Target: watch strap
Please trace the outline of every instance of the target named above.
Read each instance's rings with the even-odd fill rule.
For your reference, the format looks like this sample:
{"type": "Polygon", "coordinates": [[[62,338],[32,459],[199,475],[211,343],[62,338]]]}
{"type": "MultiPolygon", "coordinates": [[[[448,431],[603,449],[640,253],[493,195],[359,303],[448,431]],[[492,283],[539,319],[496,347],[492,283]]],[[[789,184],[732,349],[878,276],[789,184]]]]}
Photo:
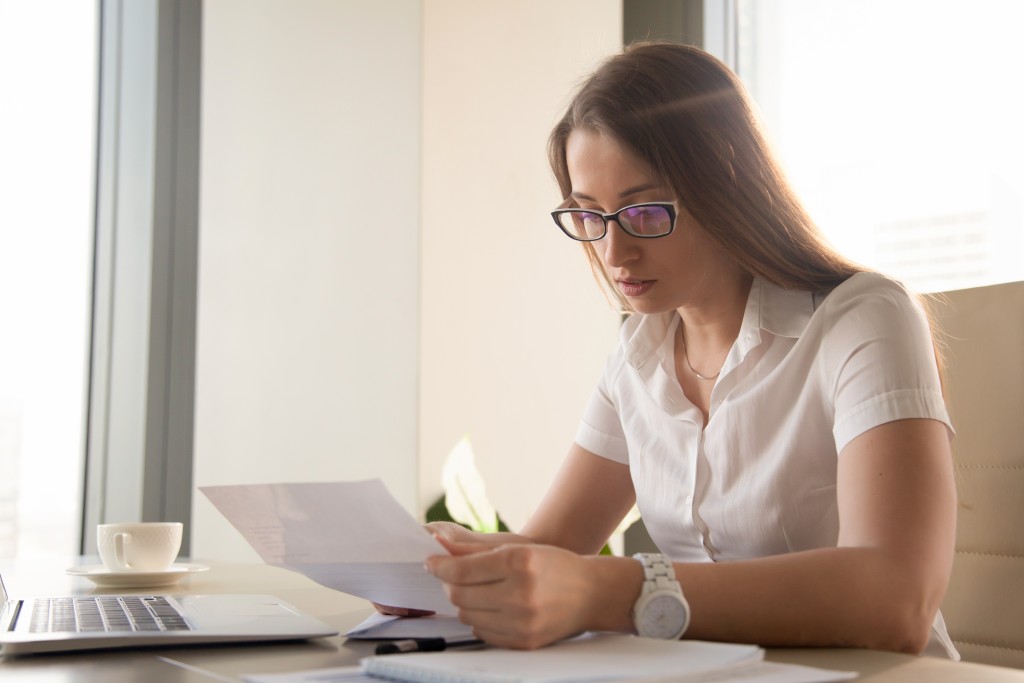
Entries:
{"type": "Polygon", "coordinates": [[[640,562],[644,572],[644,582],[631,614],[637,633],[642,636],[671,639],[682,637],[689,625],[690,617],[689,606],[683,594],[681,585],[676,579],[673,565],[670,559],[659,553],[636,553],[631,557],[640,562]],[[663,630],[667,623],[650,630],[651,625],[645,617],[644,611],[649,609],[651,600],[666,600],[678,601],[682,613],[682,622],[670,628],[671,632],[663,630]]]}
{"type": "Polygon", "coordinates": [[[661,588],[676,590],[682,595],[682,587],[676,579],[673,564],[665,555],[658,553],[636,553],[632,557],[640,562],[644,570],[645,580],[642,593],[649,592],[661,588]]]}

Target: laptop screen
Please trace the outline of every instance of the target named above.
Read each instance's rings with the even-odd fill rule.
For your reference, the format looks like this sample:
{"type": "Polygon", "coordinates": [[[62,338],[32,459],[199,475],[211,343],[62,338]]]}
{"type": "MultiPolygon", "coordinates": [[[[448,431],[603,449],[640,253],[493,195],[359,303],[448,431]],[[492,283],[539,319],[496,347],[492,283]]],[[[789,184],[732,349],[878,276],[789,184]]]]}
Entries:
{"type": "Polygon", "coordinates": [[[0,632],[7,630],[13,630],[16,620],[17,605],[9,605],[8,594],[3,583],[2,577],[0,577],[0,632]]]}

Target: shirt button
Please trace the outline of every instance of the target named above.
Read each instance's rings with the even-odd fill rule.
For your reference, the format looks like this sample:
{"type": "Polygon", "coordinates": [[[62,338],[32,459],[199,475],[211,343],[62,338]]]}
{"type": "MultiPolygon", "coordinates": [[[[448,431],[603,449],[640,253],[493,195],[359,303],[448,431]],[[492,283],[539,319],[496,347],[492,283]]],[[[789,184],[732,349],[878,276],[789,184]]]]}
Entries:
{"type": "Polygon", "coordinates": [[[693,496],[691,495],[687,495],[685,499],[685,504],[688,505],[692,505],[693,500],[693,496]]]}

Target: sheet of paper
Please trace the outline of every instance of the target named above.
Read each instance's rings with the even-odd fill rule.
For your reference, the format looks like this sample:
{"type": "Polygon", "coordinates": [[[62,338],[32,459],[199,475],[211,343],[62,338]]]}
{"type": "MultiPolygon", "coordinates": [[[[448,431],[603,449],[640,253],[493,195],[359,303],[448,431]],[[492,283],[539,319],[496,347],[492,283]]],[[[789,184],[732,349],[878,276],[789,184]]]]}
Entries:
{"type": "Polygon", "coordinates": [[[404,639],[427,638],[444,638],[450,642],[469,640],[475,638],[471,627],[461,622],[454,616],[438,615],[420,618],[402,618],[374,613],[362,622],[345,633],[345,637],[357,639],[404,639]]]}
{"type": "Polygon", "coordinates": [[[447,552],[393,497],[379,479],[355,482],[210,486],[199,488],[267,563],[300,572],[321,585],[386,605],[432,610],[444,614],[453,614],[457,611],[447,598],[440,582],[424,570],[423,563],[428,556],[447,552]]]}

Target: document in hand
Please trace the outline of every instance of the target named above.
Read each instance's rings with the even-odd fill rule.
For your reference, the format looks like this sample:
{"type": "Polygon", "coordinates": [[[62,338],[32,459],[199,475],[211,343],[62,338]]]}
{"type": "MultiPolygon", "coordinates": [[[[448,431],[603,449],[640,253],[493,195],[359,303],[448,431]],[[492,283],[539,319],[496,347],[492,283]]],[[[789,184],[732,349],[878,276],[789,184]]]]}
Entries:
{"type": "Polygon", "coordinates": [[[393,497],[380,480],[353,482],[212,486],[199,488],[267,563],[300,572],[324,586],[386,605],[433,610],[443,614],[453,614],[457,611],[447,598],[440,582],[424,570],[423,563],[428,556],[448,553],[393,497]]]}
{"type": "Polygon", "coordinates": [[[374,677],[411,682],[422,681],[460,683],[561,683],[587,681],[615,681],[661,679],[683,682],[701,680],[757,665],[763,658],[763,650],[757,646],[695,641],[665,641],[618,634],[586,634],[539,650],[527,651],[496,649],[377,656],[361,660],[364,672],[374,677]]]}

